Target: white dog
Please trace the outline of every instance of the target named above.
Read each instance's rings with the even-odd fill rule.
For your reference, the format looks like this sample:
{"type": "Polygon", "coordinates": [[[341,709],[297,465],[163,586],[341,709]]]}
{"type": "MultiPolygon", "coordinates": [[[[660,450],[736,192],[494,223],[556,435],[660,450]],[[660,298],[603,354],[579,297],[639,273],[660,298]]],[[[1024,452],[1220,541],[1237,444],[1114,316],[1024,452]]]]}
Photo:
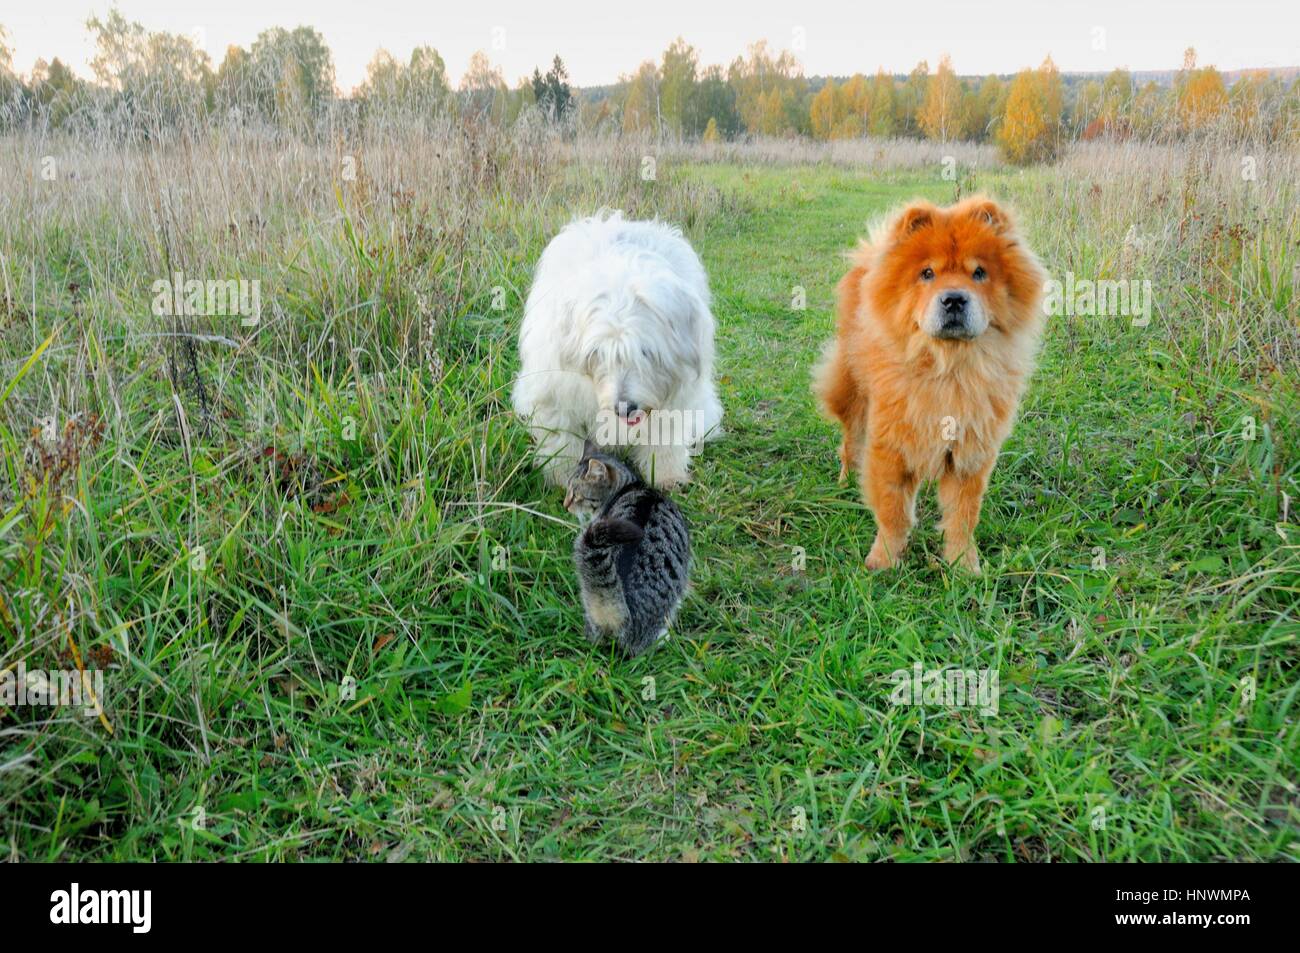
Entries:
{"type": "Polygon", "coordinates": [[[572,222],[551,241],[541,257],[526,305],[520,336],[521,369],[513,390],[513,408],[528,424],[536,445],[536,457],[550,484],[563,484],[581,457],[586,437],[603,447],[627,446],[638,468],[659,487],[673,487],[687,482],[691,455],[698,452],[700,443],[719,434],[722,412],[713,381],[714,326],[706,275],[700,260],[679,230],[662,223],[626,221],[615,211],[572,222]]]}

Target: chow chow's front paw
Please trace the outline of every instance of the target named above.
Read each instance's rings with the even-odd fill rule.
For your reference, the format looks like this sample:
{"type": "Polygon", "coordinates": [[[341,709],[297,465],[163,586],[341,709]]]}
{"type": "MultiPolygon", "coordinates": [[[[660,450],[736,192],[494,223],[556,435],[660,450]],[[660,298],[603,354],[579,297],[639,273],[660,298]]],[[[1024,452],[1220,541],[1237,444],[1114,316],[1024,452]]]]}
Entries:
{"type": "Polygon", "coordinates": [[[875,541],[866,559],[865,564],[868,569],[875,571],[889,569],[897,565],[900,547],[892,548],[888,546],[882,538],[878,536],[875,541]]]}

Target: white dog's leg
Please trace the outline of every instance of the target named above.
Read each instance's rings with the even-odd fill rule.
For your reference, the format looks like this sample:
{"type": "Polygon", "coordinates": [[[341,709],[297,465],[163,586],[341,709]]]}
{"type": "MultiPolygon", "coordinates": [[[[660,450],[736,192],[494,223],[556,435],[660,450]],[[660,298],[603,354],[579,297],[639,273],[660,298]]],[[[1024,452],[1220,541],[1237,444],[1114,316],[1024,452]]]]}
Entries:
{"type": "Polygon", "coordinates": [[[707,441],[717,440],[723,436],[722,420],[723,414],[720,402],[710,383],[708,397],[707,422],[703,429],[702,440],[707,441]]]}
{"type": "Polygon", "coordinates": [[[702,443],[719,439],[723,433],[721,424],[723,415],[721,404],[712,381],[704,379],[695,394],[689,396],[687,406],[698,408],[692,421],[693,425],[688,434],[688,442],[694,453],[700,452],[702,443]]]}
{"type": "Polygon", "coordinates": [[[561,486],[565,485],[582,456],[584,443],[582,438],[568,431],[552,430],[534,426],[530,428],[536,444],[536,458],[538,465],[542,468],[546,482],[550,485],[561,486]]]}
{"type": "Polygon", "coordinates": [[[677,444],[659,446],[651,445],[636,445],[633,449],[634,461],[647,480],[652,480],[654,486],[663,489],[673,489],[683,486],[689,481],[690,455],[687,447],[677,444]]]}

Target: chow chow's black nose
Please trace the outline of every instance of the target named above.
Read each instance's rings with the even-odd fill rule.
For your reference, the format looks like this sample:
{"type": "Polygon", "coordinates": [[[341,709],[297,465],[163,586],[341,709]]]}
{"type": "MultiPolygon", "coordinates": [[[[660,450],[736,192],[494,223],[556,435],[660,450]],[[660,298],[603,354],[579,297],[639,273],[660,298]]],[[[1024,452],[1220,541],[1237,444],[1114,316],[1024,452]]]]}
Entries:
{"type": "Polygon", "coordinates": [[[940,296],[939,303],[944,313],[945,317],[950,318],[961,317],[965,312],[970,298],[964,291],[947,291],[940,296]]]}

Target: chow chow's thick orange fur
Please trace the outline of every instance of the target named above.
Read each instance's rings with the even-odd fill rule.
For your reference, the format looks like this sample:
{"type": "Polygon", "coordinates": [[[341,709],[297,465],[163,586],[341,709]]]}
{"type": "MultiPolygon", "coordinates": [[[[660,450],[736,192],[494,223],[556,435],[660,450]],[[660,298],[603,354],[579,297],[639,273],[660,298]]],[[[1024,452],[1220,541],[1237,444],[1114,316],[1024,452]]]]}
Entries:
{"type": "Polygon", "coordinates": [[[860,470],[862,494],[877,521],[877,535],[866,561],[871,570],[893,567],[904,549],[914,523],[916,493],[922,481],[937,480],[945,558],[979,573],[979,559],[974,534],[986,487],[1000,447],[1011,429],[1018,404],[1032,369],[1042,325],[1043,269],[1018,235],[1008,213],[986,197],[973,197],[944,209],[922,202],[907,206],[852,255],[852,268],[839,283],[837,333],[815,373],[814,389],[826,414],[842,424],[841,481],[852,468],[860,470]],[[968,340],[946,340],[922,331],[923,317],[944,291],[964,291],[978,298],[988,323],[984,332],[968,340]]]}

